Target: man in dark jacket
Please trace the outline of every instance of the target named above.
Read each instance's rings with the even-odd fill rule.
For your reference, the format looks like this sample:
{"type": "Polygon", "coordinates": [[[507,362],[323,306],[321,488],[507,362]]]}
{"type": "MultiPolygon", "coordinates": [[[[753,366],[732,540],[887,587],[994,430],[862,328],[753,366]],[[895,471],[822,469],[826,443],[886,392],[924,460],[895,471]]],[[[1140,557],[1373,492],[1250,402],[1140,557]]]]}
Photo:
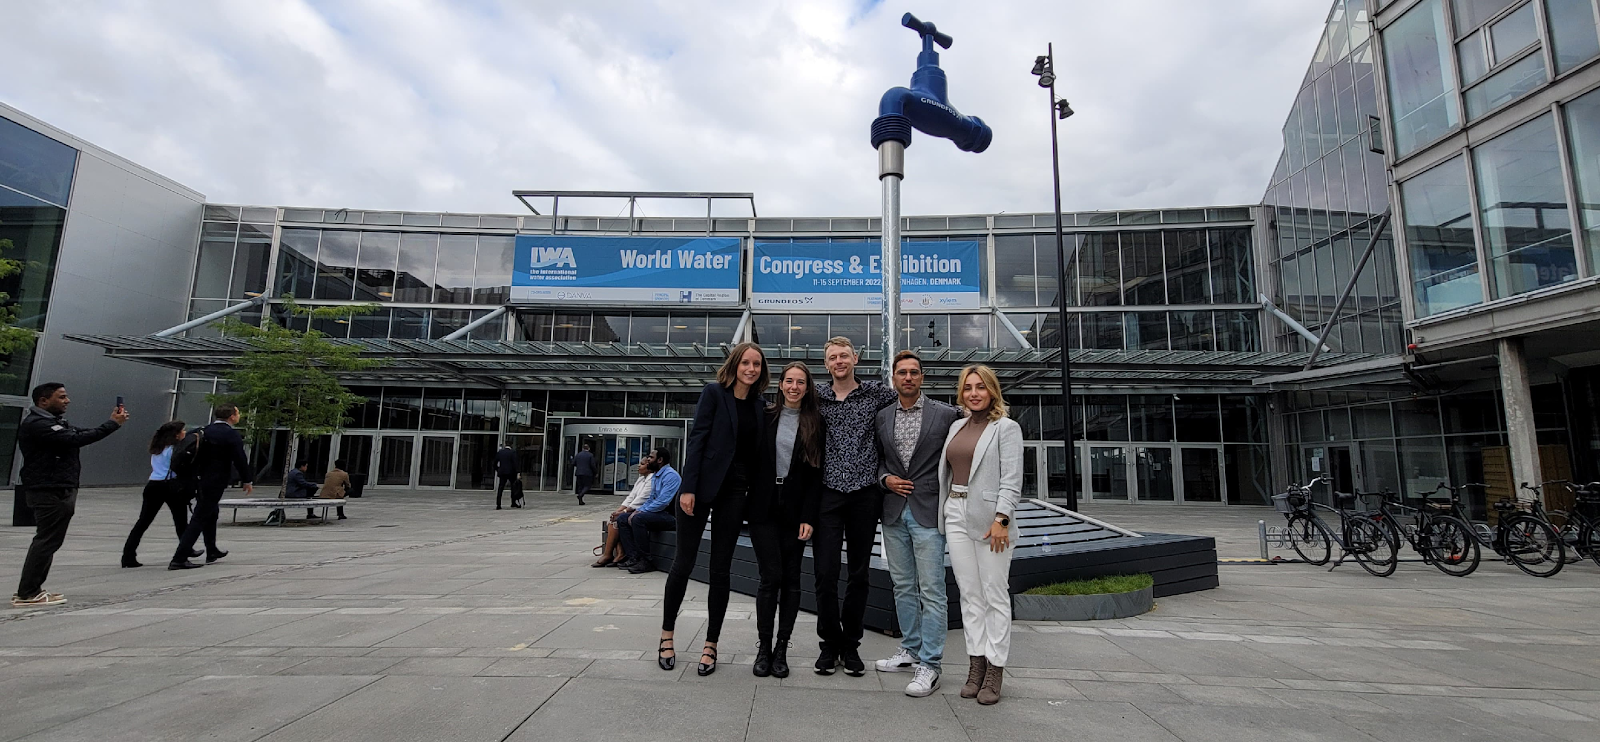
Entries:
{"type": "Polygon", "coordinates": [[[81,471],[79,449],[102,439],[119,429],[129,416],[121,405],[113,410],[110,420],[95,428],[75,428],[63,418],[71,401],[63,384],[50,382],[34,387],[31,396],[34,404],[26,412],[19,426],[17,437],[24,463],[19,473],[19,489],[24,490],[25,503],[33,510],[37,531],[25,558],[18,590],[12,600],[13,607],[30,607],[65,603],[64,595],[44,592],[43,587],[55,554],[62,545],[74,512],[81,471]]]}
{"type": "Polygon", "coordinates": [[[595,457],[590,451],[590,445],[585,443],[574,459],[575,493],[580,504],[584,505],[584,497],[592,486],[593,479],[597,472],[595,457]]]}
{"type": "Polygon", "coordinates": [[[202,438],[197,466],[199,485],[194,513],[169,566],[171,570],[197,568],[203,565],[188,561],[195,542],[203,537],[206,549],[206,564],[227,556],[228,552],[216,546],[216,529],[220,501],[232,478],[232,472],[236,470],[246,494],[253,494],[253,478],[242,436],[234,429],[241,415],[234,405],[218,405],[213,412],[214,421],[201,430],[202,438]]]}
{"type": "Polygon", "coordinates": [[[512,500],[511,507],[516,508],[521,507],[521,499],[513,483],[520,478],[516,453],[507,442],[502,444],[495,457],[495,473],[498,478],[496,490],[496,510],[502,509],[502,498],[504,492],[509,486],[512,490],[512,500]]]}

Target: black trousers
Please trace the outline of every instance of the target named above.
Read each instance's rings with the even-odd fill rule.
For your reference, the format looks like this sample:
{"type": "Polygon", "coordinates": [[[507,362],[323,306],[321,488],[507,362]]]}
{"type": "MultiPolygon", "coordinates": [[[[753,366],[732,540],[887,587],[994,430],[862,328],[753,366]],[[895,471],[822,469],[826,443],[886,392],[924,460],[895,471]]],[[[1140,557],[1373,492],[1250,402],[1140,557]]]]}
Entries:
{"type": "Polygon", "coordinates": [[[839,651],[852,650],[859,647],[863,634],[863,623],[869,588],[869,560],[882,508],[882,494],[874,485],[853,492],[825,491],[820,514],[813,541],[813,550],[819,638],[822,646],[839,651]],[[838,594],[843,549],[848,551],[847,584],[842,604],[838,594]]]}
{"type": "MultiPolygon", "coordinates": [[[[496,497],[496,509],[502,509],[503,494],[506,490],[511,488],[515,478],[509,478],[502,476],[497,476],[496,497]]],[[[512,492],[513,496],[512,501],[515,505],[517,501],[514,488],[512,492]]]]}
{"type": "Polygon", "coordinates": [[[580,497],[586,495],[592,486],[594,475],[575,475],[575,494],[580,497]]]}
{"type": "Polygon", "coordinates": [[[718,642],[729,599],[731,564],[743,521],[743,512],[748,490],[743,477],[730,472],[714,503],[696,502],[694,515],[686,515],[675,498],[672,507],[676,520],[676,550],[674,560],[666,581],[663,631],[673,631],[691,573],[694,569],[707,520],[711,519],[711,539],[709,571],[707,642],[718,642]]]}
{"type": "Polygon", "coordinates": [[[164,506],[170,511],[177,536],[181,539],[188,523],[188,503],[192,496],[191,491],[185,488],[181,482],[174,480],[149,480],[143,490],[141,511],[135,524],[129,535],[124,548],[124,557],[131,558],[135,557],[142,537],[164,506]]]}
{"type": "Polygon", "coordinates": [[[215,556],[221,552],[216,543],[216,532],[219,513],[219,503],[223,496],[224,488],[213,489],[203,485],[198,495],[193,516],[181,537],[172,561],[183,561],[188,559],[197,540],[203,539],[207,556],[215,556]]]}
{"type": "Polygon", "coordinates": [[[750,523],[748,533],[757,558],[760,579],[756,603],[758,635],[763,643],[773,640],[776,619],[776,639],[780,642],[790,640],[799,609],[801,594],[801,570],[805,541],[798,538],[800,524],[780,517],[763,523],[750,523]]]}
{"type": "Polygon", "coordinates": [[[53,556],[62,547],[71,520],[75,512],[75,503],[78,489],[74,488],[44,489],[28,488],[25,498],[27,505],[32,509],[35,519],[36,533],[29,547],[24,561],[17,596],[30,599],[41,591],[53,561],[53,556]]]}

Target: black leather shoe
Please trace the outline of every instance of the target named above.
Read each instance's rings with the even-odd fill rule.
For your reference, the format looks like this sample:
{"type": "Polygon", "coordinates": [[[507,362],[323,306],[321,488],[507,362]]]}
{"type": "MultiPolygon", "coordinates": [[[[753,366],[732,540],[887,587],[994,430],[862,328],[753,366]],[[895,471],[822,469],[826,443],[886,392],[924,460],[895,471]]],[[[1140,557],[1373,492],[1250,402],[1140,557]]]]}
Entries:
{"type": "Polygon", "coordinates": [[[191,558],[199,558],[203,556],[204,552],[200,549],[191,549],[189,556],[191,558]]]}
{"type": "Polygon", "coordinates": [[[789,642],[785,639],[778,640],[773,649],[771,661],[771,676],[779,678],[785,678],[789,676],[790,670],[787,660],[786,654],[789,642]]]}
{"type": "Polygon", "coordinates": [[[708,645],[703,648],[702,657],[710,657],[712,661],[710,663],[700,662],[697,666],[697,674],[702,677],[708,676],[715,672],[717,665],[717,651],[715,647],[708,645]]]}
{"type": "Polygon", "coordinates": [[[194,569],[203,567],[204,565],[192,562],[187,560],[177,561],[169,563],[168,569],[171,570],[194,569]]]}
{"type": "Polygon", "coordinates": [[[769,648],[770,641],[762,640],[758,643],[757,653],[752,666],[752,672],[755,677],[767,677],[772,674],[772,654],[769,648]]]}
{"type": "Polygon", "coordinates": [[[121,560],[121,567],[126,568],[134,568],[143,567],[142,563],[138,562],[134,556],[130,555],[124,555],[121,560]]]}
{"type": "Polygon", "coordinates": [[[655,568],[651,562],[647,560],[639,560],[626,570],[631,574],[641,574],[655,571],[655,568]]]}
{"type": "Polygon", "coordinates": [[[845,673],[853,677],[861,677],[865,671],[865,665],[859,654],[858,649],[853,648],[840,651],[840,663],[843,665],[845,673]]]}
{"type": "Polygon", "coordinates": [[[837,667],[839,659],[838,654],[834,649],[829,646],[823,646],[814,667],[815,673],[821,675],[832,675],[837,667]]]}
{"type": "Polygon", "coordinates": [[[662,638],[658,644],[658,666],[665,671],[672,671],[675,667],[675,649],[669,645],[673,643],[673,638],[662,638]],[[669,656],[664,653],[668,651],[674,651],[673,655],[669,656]]]}
{"type": "Polygon", "coordinates": [[[207,565],[228,556],[229,552],[225,550],[219,550],[216,554],[207,554],[205,558],[207,565]]]}

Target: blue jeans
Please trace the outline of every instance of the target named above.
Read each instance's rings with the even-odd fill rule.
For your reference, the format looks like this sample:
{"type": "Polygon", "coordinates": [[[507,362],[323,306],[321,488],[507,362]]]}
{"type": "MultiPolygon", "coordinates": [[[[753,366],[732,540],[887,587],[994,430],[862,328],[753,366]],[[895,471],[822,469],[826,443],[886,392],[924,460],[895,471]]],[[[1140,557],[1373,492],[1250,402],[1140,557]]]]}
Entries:
{"type": "Polygon", "coordinates": [[[948,607],[945,577],[945,537],[935,529],[918,524],[908,506],[896,523],[882,527],[884,555],[892,581],[897,617],[902,636],[900,646],[923,664],[937,671],[940,667],[948,628],[948,607]]]}

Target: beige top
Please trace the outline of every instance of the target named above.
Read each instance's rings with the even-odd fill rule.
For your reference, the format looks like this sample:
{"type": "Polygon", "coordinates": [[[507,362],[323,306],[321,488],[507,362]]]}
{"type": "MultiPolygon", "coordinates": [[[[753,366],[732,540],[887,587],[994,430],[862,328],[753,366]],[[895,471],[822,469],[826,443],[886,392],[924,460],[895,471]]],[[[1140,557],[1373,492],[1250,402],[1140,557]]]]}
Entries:
{"type": "Polygon", "coordinates": [[[989,422],[987,412],[970,417],[951,440],[946,450],[946,456],[951,466],[952,484],[965,487],[968,483],[977,443],[989,422]]]}

